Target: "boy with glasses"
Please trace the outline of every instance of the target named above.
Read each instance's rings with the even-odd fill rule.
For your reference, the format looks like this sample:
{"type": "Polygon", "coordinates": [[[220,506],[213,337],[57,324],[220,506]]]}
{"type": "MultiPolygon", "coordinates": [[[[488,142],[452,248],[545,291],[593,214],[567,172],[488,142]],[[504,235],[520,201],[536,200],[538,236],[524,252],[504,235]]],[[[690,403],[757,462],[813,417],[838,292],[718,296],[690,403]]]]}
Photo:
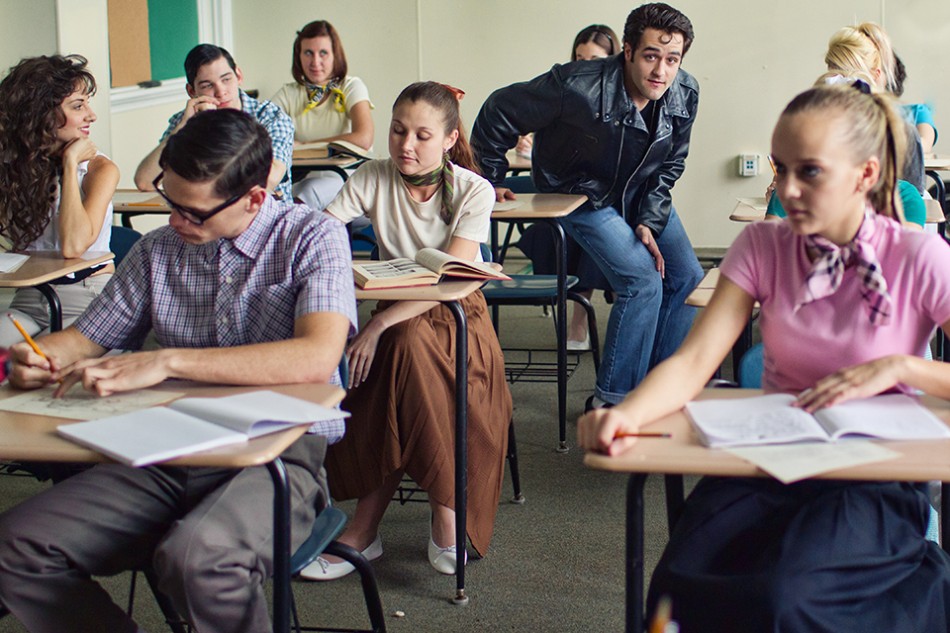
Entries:
{"type": "MultiPolygon", "coordinates": [[[[200,113],[169,139],[161,154],[163,194],[173,208],[169,225],[148,233],[133,246],[116,275],[82,316],[71,327],[36,340],[48,360],[23,343],[12,346],[12,385],[30,390],[62,381],[60,397],[77,382],[101,396],[152,386],[170,378],[234,385],[339,382],[337,368],[347,337],[356,331],[356,315],[348,240],[342,224],[304,207],[278,203],[264,190],[273,157],[268,132],[245,113],[228,109],[200,113]],[[109,349],[138,349],[151,329],[162,349],[104,357],[109,349]]],[[[258,633],[271,630],[262,582],[272,574],[272,523],[268,520],[274,499],[270,477],[264,466],[242,469],[147,467],[101,464],[70,478],[0,515],[0,602],[31,631],[138,631],[136,625],[92,578],[151,565],[158,576],[159,586],[196,630],[258,633]]],[[[301,544],[326,500],[320,472],[327,445],[343,436],[341,419],[313,428],[282,454],[290,480],[292,548],[301,544]]]]}

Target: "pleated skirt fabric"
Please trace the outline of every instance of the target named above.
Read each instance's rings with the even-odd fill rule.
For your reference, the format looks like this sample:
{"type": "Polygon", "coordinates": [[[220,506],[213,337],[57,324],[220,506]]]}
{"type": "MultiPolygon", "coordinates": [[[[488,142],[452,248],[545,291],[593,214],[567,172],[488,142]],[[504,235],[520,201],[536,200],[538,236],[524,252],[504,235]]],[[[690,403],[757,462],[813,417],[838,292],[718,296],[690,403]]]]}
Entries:
{"type": "MultiPolygon", "coordinates": [[[[441,304],[425,313],[389,328],[381,338],[367,381],[349,392],[341,407],[352,413],[344,439],[329,448],[326,464],[332,497],[338,500],[359,498],[380,487],[389,475],[402,470],[434,499],[445,506],[455,508],[454,464],[455,410],[455,320],[448,308],[441,304]]],[[[503,477],[512,402],[504,371],[504,359],[481,292],[476,292],[462,301],[468,325],[468,441],[467,532],[475,551],[484,556],[491,540],[503,477]]],[[[383,310],[388,304],[381,302],[376,310],[383,310]]]]}
{"type": "Polygon", "coordinates": [[[879,632],[898,633],[944,633],[950,630],[950,558],[937,544],[924,539],[930,510],[923,484],[821,481],[808,481],[788,485],[769,479],[705,478],[694,489],[651,581],[647,611],[652,612],[661,596],[669,595],[681,633],[768,633],[879,632]]]}

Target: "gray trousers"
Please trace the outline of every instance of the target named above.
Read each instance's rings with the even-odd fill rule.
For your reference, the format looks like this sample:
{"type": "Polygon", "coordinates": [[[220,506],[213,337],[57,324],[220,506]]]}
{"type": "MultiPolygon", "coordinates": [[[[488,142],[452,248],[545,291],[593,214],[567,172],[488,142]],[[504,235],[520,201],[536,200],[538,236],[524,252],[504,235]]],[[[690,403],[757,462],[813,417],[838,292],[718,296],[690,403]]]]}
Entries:
{"type": "MultiPolygon", "coordinates": [[[[0,515],[0,602],[32,632],[136,632],[136,625],[91,576],[106,576],[151,564],[159,578],[159,587],[198,632],[266,632],[272,629],[263,587],[273,568],[273,484],[265,466],[236,470],[204,468],[135,468],[105,463],[70,478],[0,515]]],[[[327,498],[320,473],[326,449],[326,437],[307,434],[283,453],[290,483],[292,548],[298,547],[308,535],[317,509],[324,508],[327,498]]]]}

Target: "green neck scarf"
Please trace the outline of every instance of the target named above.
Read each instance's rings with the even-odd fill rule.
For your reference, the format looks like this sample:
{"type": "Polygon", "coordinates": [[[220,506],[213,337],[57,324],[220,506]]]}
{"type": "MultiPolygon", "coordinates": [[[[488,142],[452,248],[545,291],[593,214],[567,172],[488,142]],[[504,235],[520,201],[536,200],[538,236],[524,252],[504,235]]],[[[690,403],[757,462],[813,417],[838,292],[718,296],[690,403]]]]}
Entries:
{"type": "Polygon", "coordinates": [[[428,174],[414,175],[399,174],[407,184],[418,187],[434,185],[441,182],[442,188],[442,201],[440,213],[440,217],[446,225],[450,224],[455,213],[453,206],[455,177],[453,163],[448,160],[448,155],[444,152],[441,166],[428,174]]]}

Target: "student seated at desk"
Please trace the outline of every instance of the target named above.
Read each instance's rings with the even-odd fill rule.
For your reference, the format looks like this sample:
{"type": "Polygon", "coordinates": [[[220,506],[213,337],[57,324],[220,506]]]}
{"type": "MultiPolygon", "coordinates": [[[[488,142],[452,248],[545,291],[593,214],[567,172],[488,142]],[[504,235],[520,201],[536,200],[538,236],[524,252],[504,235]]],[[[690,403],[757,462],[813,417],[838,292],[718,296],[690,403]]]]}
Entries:
{"type": "MultiPolygon", "coordinates": [[[[763,384],[766,390],[798,393],[798,405],[808,411],[891,390],[924,392],[950,399],[950,366],[917,357],[936,324],[950,332],[950,250],[939,236],[900,229],[892,199],[903,152],[905,125],[891,98],[839,85],[816,87],[794,98],[780,117],[771,141],[778,177],[776,190],[789,214],[785,222],[759,222],[747,226],[725,256],[715,294],[680,349],[656,369],[614,409],[588,413],[578,422],[578,442],[585,448],[616,455],[631,444],[634,438],[613,439],[678,410],[700,392],[743,328],[756,301],[762,306],[760,320],[765,352],[763,384]]],[[[692,492],[651,581],[648,606],[653,611],[660,597],[668,594],[682,633],[887,631],[891,633],[947,632],[950,627],[950,557],[935,543],[925,540],[929,509],[925,483],[807,481],[786,485],[769,478],[703,478],[692,492]]]]}
{"type": "MultiPolygon", "coordinates": [[[[432,516],[428,539],[428,560],[439,573],[455,574],[457,561],[454,503],[454,320],[448,308],[432,301],[380,302],[369,321],[348,347],[350,390],[342,408],[352,413],[346,438],[328,452],[327,469],[332,496],[337,499],[358,498],[355,515],[339,539],[374,559],[383,554],[378,524],[405,472],[428,494],[432,516]]],[[[481,243],[487,240],[494,193],[490,184],[472,171],[475,162],[461,128],[457,90],[434,82],[410,84],[395,100],[389,136],[390,159],[370,161],[359,168],[326,211],[344,223],[367,214],[374,225],[382,258],[413,257],[420,248],[434,247],[461,258],[479,260],[481,243]]],[[[468,325],[468,483],[467,532],[475,551],[484,556],[491,539],[502,481],[512,403],[504,372],[504,359],[480,290],[461,301],[468,325]]],[[[321,557],[300,575],[317,580],[333,580],[354,570],[349,563],[321,557]]]]}
{"type": "Polygon", "coordinates": [[[189,98],[184,109],[170,117],[168,126],[157,147],[142,160],[135,173],[135,185],[142,191],[154,190],[154,179],[162,172],[158,161],[169,138],[180,130],[198,112],[217,109],[236,109],[249,114],[268,131],[272,146],[273,158],[266,186],[276,197],[289,202],[291,198],[290,174],[294,125],[290,117],[271,101],[260,101],[249,96],[240,87],[243,81],[243,74],[228,51],[221,47],[209,44],[199,44],[190,50],[183,63],[187,82],[186,89],[189,98]]]}
{"type": "MultiPolygon", "coordinates": [[[[348,335],[355,330],[355,303],[347,237],[340,224],[305,207],[276,202],[265,190],[272,161],[271,141],[266,130],[245,113],[227,109],[197,114],[167,142],[160,157],[162,194],[173,209],[169,224],[146,235],[133,246],[117,275],[72,327],[37,340],[49,362],[22,343],[10,348],[15,361],[10,381],[19,388],[40,388],[62,379],[61,393],[80,380],[83,387],[101,396],[151,386],[171,378],[235,385],[340,382],[336,370],[348,335]],[[152,329],[163,349],[102,358],[109,349],[137,349],[152,329]]],[[[72,477],[0,515],[0,602],[31,631],[134,632],[140,629],[92,578],[148,565],[156,571],[160,588],[198,632],[260,633],[272,630],[262,583],[272,574],[273,484],[265,466],[243,469],[147,467],[101,464],[72,477]]],[[[297,548],[309,534],[316,512],[326,501],[320,473],[327,444],[343,434],[342,419],[312,429],[283,453],[291,489],[291,547],[297,548]]]]}
{"type": "MultiPolygon", "coordinates": [[[[23,59],[0,83],[0,234],[10,242],[12,250],[39,250],[60,252],[64,258],[79,257],[90,251],[109,252],[112,221],[112,200],[119,178],[119,171],[115,164],[100,152],[90,138],[90,127],[97,119],[89,103],[96,90],[96,83],[83,57],[54,55],[23,59]]],[[[61,304],[64,324],[68,325],[81,314],[107,283],[115,269],[111,262],[54,281],[61,304]]],[[[24,288],[17,291],[9,310],[30,334],[34,335],[49,327],[49,304],[37,289],[24,288]]],[[[7,347],[23,339],[8,318],[0,319],[0,347],[7,347]]]]}
{"type": "MultiPolygon", "coordinates": [[[[297,34],[293,47],[292,74],[295,81],[285,85],[270,99],[293,118],[295,126],[295,144],[316,142],[347,141],[368,150],[373,146],[374,125],[371,113],[372,105],[366,85],[358,77],[348,76],[348,65],[340,36],[332,25],[323,19],[306,24],[297,34]]],[[[292,187],[294,195],[315,210],[324,210],[344,185],[340,175],[329,171],[311,171],[306,178],[292,187]]]]}
{"type": "MultiPolygon", "coordinates": [[[[866,22],[858,25],[843,27],[830,38],[825,58],[828,71],[850,76],[856,74],[861,78],[870,77],[870,83],[875,89],[895,93],[898,88],[896,60],[890,40],[884,29],[875,23],[866,22]]],[[[911,122],[906,122],[908,142],[900,178],[909,182],[916,187],[919,193],[923,194],[925,185],[924,150],[916,128],[911,122]]]]}
{"type": "MultiPolygon", "coordinates": [[[[902,109],[905,117],[917,130],[921,143],[922,150],[925,156],[931,155],[938,136],[932,110],[929,105],[922,103],[915,104],[903,104],[902,109]]],[[[901,59],[895,52],[895,85],[893,91],[898,98],[904,95],[904,84],[907,78],[906,68],[901,59]]]]}

